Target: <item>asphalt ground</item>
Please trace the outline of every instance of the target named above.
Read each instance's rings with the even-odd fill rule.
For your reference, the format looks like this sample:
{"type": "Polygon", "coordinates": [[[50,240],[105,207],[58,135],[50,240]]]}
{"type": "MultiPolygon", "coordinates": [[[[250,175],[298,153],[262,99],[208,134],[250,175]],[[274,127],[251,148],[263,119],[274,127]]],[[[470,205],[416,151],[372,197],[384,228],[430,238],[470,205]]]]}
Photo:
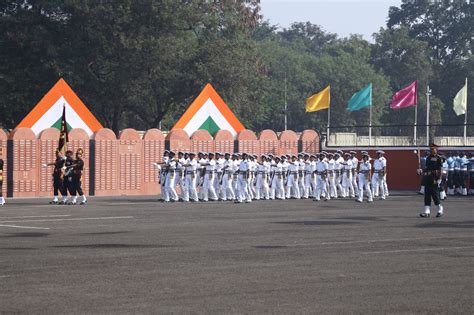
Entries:
{"type": "Polygon", "coordinates": [[[49,206],[46,199],[10,200],[0,211],[0,313],[98,313],[102,314],[135,313],[386,313],[474,313],[474,197],[453,198],[445,202],[445,217],[418,218],[422,205],[422,196],[400,192],[394,193],[385,201],[359,204],[350,199],[315,202],[308,200],[264,201],[242,204],[218,202],[210,203],[158,203],[155,198],[145,197],[91,198],[87,206],[49,206]]]}

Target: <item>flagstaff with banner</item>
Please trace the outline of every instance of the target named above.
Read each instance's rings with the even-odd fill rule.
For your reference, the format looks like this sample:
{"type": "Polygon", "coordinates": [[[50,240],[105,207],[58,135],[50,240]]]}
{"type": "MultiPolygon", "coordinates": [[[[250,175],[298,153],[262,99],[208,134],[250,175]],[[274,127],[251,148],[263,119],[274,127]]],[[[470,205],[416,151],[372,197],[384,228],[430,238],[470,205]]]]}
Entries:
{"type": "Polygon", "coordinates": [[[68,127],[66,119],[66,107],[64,104],[63,109],[63,111],[61,119],[60,136],[59,138],[57,151],[62,153],[64,156],[67,149],[67,143],[69,142],[68,133],[68,127]]]}
{"type": "Polygon", "coordinates": [[[460,89],[453,100],[453,109],[457,116],[463,115],[464,113],[465,117],[464,123],[463,142],[465,146],[467,142],[467,76],[465,80],[465,85],[460,89]]]}
{"type": "Polygon", "coordinates": [[[325,109],[328,109],[328,113],[327,134],[327,139],[329,139],[330,117],[330,85],[327,86],[327,87],[320,92],[311,96],[306,100],[306,104],[305,111],[308,112],[313,112],[325,109]]]}
{"type": "Polygon", "coordinates": [[[369,107],[369,146],[371,146],[372,132],[372,83],[369,83],[368,85],[359,91],[354,94],[349,101],[347,106],[347,110],[351,112],[367,107],[369,107]]]}
{"type": "Polygon", "coordinates": [[[395,93],[392,99],[390,106],[391,109],[401,109],[413,106],[415,107],[414,132],[414,145],[418,144],[417,143],[417,135],[416,137],[417,125],[417,81],[415,80],[411,84],[399,91],[395,93]]]}

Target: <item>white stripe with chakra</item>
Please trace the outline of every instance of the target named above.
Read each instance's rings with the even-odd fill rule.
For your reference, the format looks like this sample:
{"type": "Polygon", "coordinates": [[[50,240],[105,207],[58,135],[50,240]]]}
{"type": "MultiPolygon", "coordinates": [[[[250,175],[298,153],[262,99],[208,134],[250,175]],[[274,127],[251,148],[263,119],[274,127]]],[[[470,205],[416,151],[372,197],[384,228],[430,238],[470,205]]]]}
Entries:
{"type": "Polygon", "coordinates": [[[234,137],[238,134],[219,110],[214,103],[210,97],[199,110],[195,114],[191,119],[186,125],[184,129],[188,134],[190,136],[207,120],[209,116],[211,117],[220,129],[227,130],[231,132],[234,137]]]}
{"type": "Polygon", "coordinates": [[[37,136],[44,130],[51,127],[56,121],[62,117],[63,109],[63,105],[67,106],[66,107],[66,118],[67,124],[73,128],[80,128],[84,130],[90,137],[93,133],[89,127],[69,104],[62,95],[54,105],[50,107],[46,113],[33,125],[31,129],[37,136]]]}

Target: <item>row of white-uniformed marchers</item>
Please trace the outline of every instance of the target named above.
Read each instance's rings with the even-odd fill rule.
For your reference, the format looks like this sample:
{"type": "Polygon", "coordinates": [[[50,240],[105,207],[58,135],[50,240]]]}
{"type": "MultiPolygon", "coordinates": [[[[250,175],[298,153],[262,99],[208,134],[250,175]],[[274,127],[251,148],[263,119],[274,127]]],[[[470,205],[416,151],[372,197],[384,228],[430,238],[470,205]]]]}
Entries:
{"type": "Polygon", "coordinates": [[[322,152],[316,155],[302,153],[295,155],[275,156],[271,154],[259,156],[243,153],[239,154],[203,153],[189,153],[165,151],[163,163],[153,163],[160,169],[160,182],[163,201],[167,202],[172,201],[234,201],[238,203],[249,202],[253,200],[294,199],[301,199],[314,198],[315,201],[350,197],[362,202],[365,191],[368,202],[372,202],[374,197],[379,197],[383,200],[388,194],[386,179],[386,161],[383,151],[377,151],[377,158],[372,160],[366,151],[361,151],[362,159],[358,161],[355,150],[344,154],[341,150],[334,153],[322,152]],[[182,193],[178,196],[176,188],[179,186],[182,193]]]}

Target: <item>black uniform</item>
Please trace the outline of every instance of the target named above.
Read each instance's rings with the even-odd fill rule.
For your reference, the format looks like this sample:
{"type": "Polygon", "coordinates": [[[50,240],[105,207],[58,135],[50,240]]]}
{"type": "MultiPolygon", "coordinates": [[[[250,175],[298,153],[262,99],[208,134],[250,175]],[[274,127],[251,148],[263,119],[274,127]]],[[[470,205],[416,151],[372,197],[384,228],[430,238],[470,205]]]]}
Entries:
{"type": "Polygon", "coordinates": [[[4,163],[3,159],[0,159],[0,197],[3,197],[2,191],[3,181],[3,169],[4,163]]]}
{"type": "Polygon", "coordinates": [[[79,194],[79,196],[83,196],[84,194],[82,188],[82,174],[84,167],[84,161],[80,158],[79,158],[74,161],[75,165],[73,169],[72,175],[72,179],[73,195],[79,194]]]}
{"type": "Polygon", "coordinates": [[[64,195],[66,195],[68,191],[70,195],[72,196],[76,195],[73,189],[72,179],[73,181],[73,173],[72,166],[74,162],[74,161],[71,157],[67,157],[64,165],[66,168],[63,180],[63,191],[64,195]]]}
{"type": "Polygon", "coordinates": [[[65,159],[62,157],[57,157],[55,163],[54,162],[53,180],[54,196],[58,196],[59,191],[60,192],[62,196],[68,195],[66,191],[64,191],[63,181],[64,179],[63,168],[65,164],[65,159]]]}
{"type": "Polygon", "coordinates": [[[441,170],[443,162],[442,161],[442,157],[438,155],[431,155],[426,158],[426,163],[425,167],[423,171],[423,185],[425,186],[424,197],[425,206],[431,206],[431,198],[436,206],[440,204],[438,181],[441,177],[441,170]]]}

